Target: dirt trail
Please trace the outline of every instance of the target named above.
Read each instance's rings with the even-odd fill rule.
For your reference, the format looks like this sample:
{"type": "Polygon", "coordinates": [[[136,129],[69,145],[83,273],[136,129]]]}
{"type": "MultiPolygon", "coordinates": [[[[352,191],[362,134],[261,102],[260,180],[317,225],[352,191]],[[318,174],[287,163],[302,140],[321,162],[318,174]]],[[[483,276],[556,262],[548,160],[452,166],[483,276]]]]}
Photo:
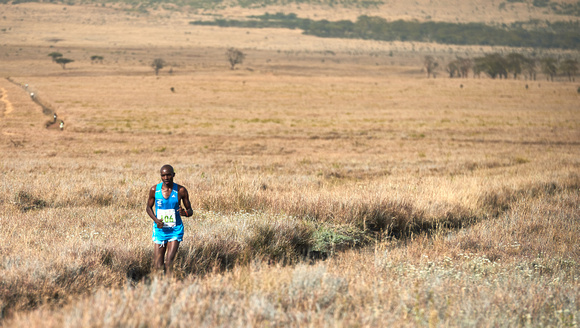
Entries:
{"type": "Polygon", "coordinates": [[[12,104],[8,99],[8,97],[6,89],[0,87],[0,95],[1,93],[0,101],[4,102],[5,106],[5,110],[2,116],[3,117],[8,116],[14,109],[13,105],[12,104]]]}
{"type": "MultiPolygon", "coordinates": [[[[50,116],[54,116],[54,120],[49,120],[44,123],[45,128],[49,128],[57,123],[55,111],[50,107],[44,104],[39,97],[35,94],[30,92],[28,88],[28,84],[21,84],[15,81],[9,77],[7,77],[6,80],[20,87],[27,92],[30,96],[32,101],[41,107],[44,115],[50,116]]],[[[12,104],[6,99],[5,101],[7,109],[4,116],[13,110],[12,104]]],[[[7,93],[4,88],[0,88],[2,92],[2,101],[7,93]]]]}
{"type": "MultiPolygon", "coordinates": [[[[0,116],[0,120],[1,120],[6,117],[12,112],[13,112],[14,108],[12,104],[8,99],[8,94],[5,88],[0,87],[0,101],[4,103],[4,110],[2,114],[0,116]]],[[[3,134],[8,136],[13,134],[5,131],[2,131],[2,135],[3,134]]]]}

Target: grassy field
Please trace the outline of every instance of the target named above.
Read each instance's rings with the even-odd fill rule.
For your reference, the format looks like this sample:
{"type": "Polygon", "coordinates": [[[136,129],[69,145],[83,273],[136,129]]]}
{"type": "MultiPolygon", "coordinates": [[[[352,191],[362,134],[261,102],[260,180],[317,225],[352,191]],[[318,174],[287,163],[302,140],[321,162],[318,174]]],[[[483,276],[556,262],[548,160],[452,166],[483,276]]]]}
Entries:
{"type": "Polygon", "coordinates": [[[187,13],[174,13],[173,19],[101,8],[42,4],[0,5],[6,29],[0,47],[0,175],[0,325],[8,327],[213,326],[577,326],[580,320],[580,206],[580,121],[578,83],[539,80],[427,79],[421,68],[424,54],[435,54],[442,62],[460,54],[502,50],[498,49],[329,39],[320,40],[294,31],[227,29],[190,26],[187,13]],[[144,212],[148,189],[159,180],[159,168],[168,162],[176,168],[176,182],[188,187],[195,213],[185,220],[186,234],[176,260],[173,280],[152,273],[151,221],[144,212]],[[231,71],[224,55],[228,46],[240,47],[247,55],[246,62],[231,71]],[[64,70],[46,55],[55,50],[74,60],[64,70]],[[159,56],[170,64],[156,76],[149,63],[159,56]],[[53,111],[65,122],[64,132],[51,124],[53,111]],[[104,63],[90,63],[91,55],[104,55],[104,63]]]}

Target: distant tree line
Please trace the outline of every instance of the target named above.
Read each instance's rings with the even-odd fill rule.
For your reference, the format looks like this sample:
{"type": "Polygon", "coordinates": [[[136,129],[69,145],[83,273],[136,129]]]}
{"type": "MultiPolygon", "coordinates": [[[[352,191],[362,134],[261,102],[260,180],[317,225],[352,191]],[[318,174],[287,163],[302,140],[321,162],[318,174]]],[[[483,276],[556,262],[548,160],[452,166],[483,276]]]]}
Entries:
{"type": "Polygon", "coordinates": [[[305,34],[322,37],[345,38],[368,39],[386,41],[410,41],[433,42],[444,44],[467,45],[490,45],[520,47],[558,48],[565,49],[580,49],[580,22],[558,22],[554,23],[544,22],[514,23],[509,26],[505,25],[499,27],[491,26],[480,23],[455,23],[406,21],[400,20],[389,22],[385,18],[362,15],[354,22],[347,20],[336,21],[304,19],[298,17],[294,14],[267,14],[258,16],[249,16],[250,20],[241,21],[235,20],[217,19],[213,21],[191,21],[192,25],[208,25],[225,27],[302,29],[305,34]]]}
{"type": "MultiPolygon", "coordinates": [[[[522,75],[527,79],[532,80],[536,80],[538,69],[545,75],[547,80],[553,81],[555,76],[559,74],[567,77],[569,81],[574,81],[579,69],[579,64],[577,59],[568,58],[560,61],[553,57],[544,57],[539,59],[528,57],[518,53],[511,53],[505,56],[497,53],[492,53],[481,57],[477,57],[472,59],[459,57],[445,65],[445,70],[450,78],[459,77],[467,78],[470,71],[472,71],[474,77],[480,77],[482,73],[486,74],[493,79],[497,78],[506,79],[510,76],[515,79],[522,75]]],[[[435,71],[439,65],[432,56],[429,55],[424,58],[424,65],[428,78],[435,75],[435,71]]]]}
{"type": "MultiPolygon", "coordinates": [[[[580,1],[572,2],[567,1],[565,2],[552,2],[549,0],[531,0],[532,6],[540,8],[550,8],[555,14],[559,15],[576,16],[580,16],[580,1]]],[[[505,0],[508,2],[502,2],[498,5],[500,9],[505,9],[507,3],[521,2],[522,3],[530,3],[530,0],[505,0]]]]}
{"type": "MultiPolygon", "coordinates": [[[[565,1],[567,2],[557,1],[553,2],[549,0],[531,0],[531,4],[535,7],[542,8],[549,8],[556,14],[561,15],[580,16],[580,1],[578,0],[575,2],[565,1]]],[[[505,0],[509,3],[529,3],[529,0],[505,0]]],[[[500,8],[503,7],[505,8],[506,2],[500,3],[500,8]]]]}
{"type": "MultiPolygon", "coordinates": [[[[572,3],[563,2],[561,3],[553,2],[549,3],[549,5],[556,14],[564,15],[579,16],[580,16],[580,1],[576,1],[578,2],[572,3]]],[[[533,1],[537,1],[539,0],[535,0],[533,1]]]]}

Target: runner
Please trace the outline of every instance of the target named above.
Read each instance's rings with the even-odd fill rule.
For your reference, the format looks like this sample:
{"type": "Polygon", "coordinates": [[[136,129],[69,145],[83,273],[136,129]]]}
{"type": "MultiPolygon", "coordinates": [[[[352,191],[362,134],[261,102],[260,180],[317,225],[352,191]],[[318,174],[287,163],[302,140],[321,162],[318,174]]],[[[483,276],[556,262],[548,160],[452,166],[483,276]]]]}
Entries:
{"type": "Polygon", "coordinates": [[[147,205],[147,212],[154,222],[153,228],[154,256],[155,269],[159,270],[163,269],[167,275],[171,275],[173,262],[178,250],[179,244],[183,240],[184,227],[180,216],[192,216],[193,212],[186,188],[173,182],[175,175],[173,167],[169,165],[164,165],[160,171],[162,182],[151,187],[149,194],[147,205]],[[185,208],[181,207],[182,203],[185,208]]]}

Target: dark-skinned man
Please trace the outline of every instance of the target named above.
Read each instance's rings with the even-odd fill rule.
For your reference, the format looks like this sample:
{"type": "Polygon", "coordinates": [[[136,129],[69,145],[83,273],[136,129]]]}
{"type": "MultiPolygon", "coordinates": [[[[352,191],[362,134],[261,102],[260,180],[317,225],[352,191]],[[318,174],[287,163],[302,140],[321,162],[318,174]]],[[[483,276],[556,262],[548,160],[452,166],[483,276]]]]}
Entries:
{"type": "Polygon", "coordinates": [[[171,165],[164,165],[160,170],[161,178],[162,182],[150,188],[146,211],[154,222],[153,227],[153,242],[155,243],[154,254],[154,263],[157,270],[163,269],[166,274],[171,275],[173,262],[178,250],[179,244],[183,240],[184,229],[181,217],[183,216],[188,217],[193,215],[193,211],[191,205],[188,192],[186,188],[173,182],[176,173],[171,165]]]}

